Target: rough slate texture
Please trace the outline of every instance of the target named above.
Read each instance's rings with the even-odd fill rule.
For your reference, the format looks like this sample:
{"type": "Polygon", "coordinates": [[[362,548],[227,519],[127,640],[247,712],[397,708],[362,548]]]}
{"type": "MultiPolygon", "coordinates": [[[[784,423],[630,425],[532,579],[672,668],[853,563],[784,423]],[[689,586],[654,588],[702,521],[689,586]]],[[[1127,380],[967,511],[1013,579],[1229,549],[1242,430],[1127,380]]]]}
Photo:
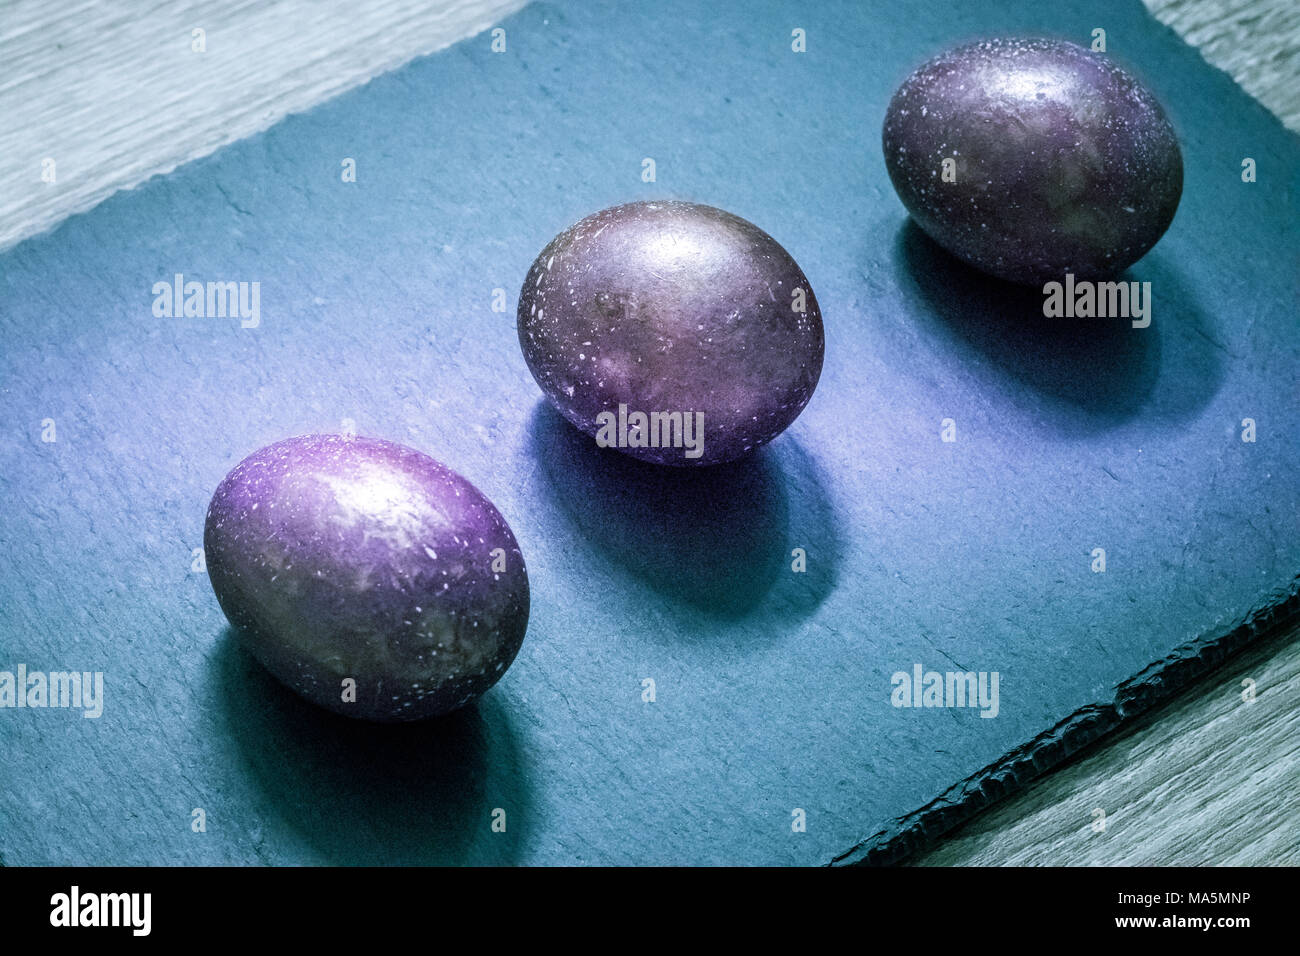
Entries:
{"type": "MultiPolygon", "coordinates": [[[[1297,501],[1296,137],[1132,2],[1042,7],[1028,0],[975,8],[832,4],[792,14],[775,4],[533,5],[508,20],[509,52],[494,56],[481,35],[127,193],[0,257],[0,372],[6,441],[0,447],[0,666],[105,671],[107,705],[99,721],[64,711],[0,711],[0,854],[7,863],[559,862],[810,863],[879,858],[952,815],[904,816],[947,792],[988,793],[987,768],[1009,754],[1043,766],[1066,752],[1038,734],[1064,725],[1081,745],[1119,694],[1134,707],[1187,679],[1188,669],[1147,666],[1170,658],[1198,665],[1251,632],[1244,622],[1293,609],[1300,559],[1297,501]],[[506,514],[528,559],[535,603],[529,635],[516,665],[476,709],[422,728],[371,728],[318,712],[281,689],[234,645],[204,576],[188,571],[211,489],[245,453],[288,434],[337,429],[342,420],[433,454],[473,480],[506,514]],[[879,157],[879,124],[894,84],[940,47],[984,32],[1046,32],[1082,39],[1096,26],[1164,101],[1185,147],[1187,189],[1174,227],[1131,276],[1154,283],[1152,328],[1083,321],[1063,328],[1023,317],[1042,303],[958,267],[907,225],[879,157]],[[663,472],[593,448],[542,405],[514,339],[513,296],[536,251],[563,226],[601,205],[655,195],[719,204],[772,232],[806,271],[826,315],[827,362],[805,415],[763,455],[707,474],[663,472]],[[889,676],[913,665],[1001,672],[1001,714],[892,708],[889,676]],[[194,279],[262,281],[262,321],[153,318],[151,285],[179,271],[194,279]],[[790,548],[808,548],[809,572],[789,572],[790,548]],[[339,182],[341,157],[357,158],[359,183],[339,182]],[[1241,157],[1257,159],[1260,182],[1239,182],[1241,157]],[[808,30],[808,53],[790,53],[792,27],[808,30]],[[1107,548],[1108,572],[1090,573],[1091,548],[1107,548]],[[958,442],[939,442],[942,418],[957,420],[958,442]],[[1256,444],[1238,440],[1244,417],[1259,422],[1256,444]],[[190,832],[192,808],[207,810],[208,833],[190,832]],[[58,443],[40,442],[41,419],[56,419],[58,443]],[[658,183],[640,181],[642,158],[657,160],[658,183]],[[791,833],[791,809],[807,810],[808,832],[791,833]],[[510,310],[491,312],[493,288],[508,290],[510,310]],[[489,829],[495,807],[507,809],[507,833],[489,829]],[[641,702],[644,677],[656,680],[657,702],[641,702]]],[[[1028,773],[1022,762],[996,777],[1011,786],[1028,773]]]]}

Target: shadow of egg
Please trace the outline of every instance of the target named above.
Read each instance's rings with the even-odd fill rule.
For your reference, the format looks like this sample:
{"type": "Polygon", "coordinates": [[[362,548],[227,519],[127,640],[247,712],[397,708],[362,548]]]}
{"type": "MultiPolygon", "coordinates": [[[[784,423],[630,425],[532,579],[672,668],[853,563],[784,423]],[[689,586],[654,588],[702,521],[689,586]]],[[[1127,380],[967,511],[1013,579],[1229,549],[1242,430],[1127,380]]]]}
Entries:
{"type": "MultiPolygon", "coordinates": [[[[297,831],[329,865],[439,865],[512,863],[526,840],[530,787],[507,707],[498,687],[473,704],[442,717],[408,724],[378,724],[340,716],[310,704],[279,683],[240,646],[237,632],[227,625],[219,643],[211,673],[220,718],[250,774],[279,817],[275,824],[297,831]],[[506,810],[506,832],[492,832],[493,810],[506,810]]],[[[275,863],[317,862],[273,859],[275,863]]]]}
{"type": "Polygon", "coordinates": [[[601,448],[544,401],[536,404],[530,424],[530,439],[550,498],[578,536],[603,557],[665,598],[715,621],[744,619],[758,614],[797,618],[813,611],[833,588],[841,543],[837,523],[819,469],[789,433],[741,460],[700,469],[680,469],[643,462],[609,448],[601,448]],[[807,571],[796,573],[793,569],[795,548],[804,549],[807,571]]]}
{"type": "Polygon", "coordinates": [[[1211,324],[1176,271],[1153,252],[1118,278],[1118,282],[1151,281],[1151,325],[1135,328],[1130,318],[1048,317],[1044,315],[1044,290],[995,279],[963,263],[936,244],[909,217],[898,229],[893,258],[912,323],[942,343],[948,355],[991,385],[985,396],[1018,412],[1026,410],[1065,434],[1086,434],[1105,430],[1145,416],[1179,420],[1197,412],[1216,392],[1223,373],[1207,330],[1211,324]]]}

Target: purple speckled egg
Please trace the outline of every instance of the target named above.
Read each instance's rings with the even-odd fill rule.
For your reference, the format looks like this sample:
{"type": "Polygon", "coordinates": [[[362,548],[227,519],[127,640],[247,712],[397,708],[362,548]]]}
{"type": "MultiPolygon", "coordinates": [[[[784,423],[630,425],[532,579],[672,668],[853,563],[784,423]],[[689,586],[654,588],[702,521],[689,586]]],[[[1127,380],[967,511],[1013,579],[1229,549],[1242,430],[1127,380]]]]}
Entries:
{"type": "Polygon", "coordinates": [[[545,395],[567,419],[598,442],[648,462],[679,466],[709,465],[736,459],[776,437],[801,413],[816,387],[823,363],[824,335],[820,312],[808,280],[791,256],[772,238],[752,223],[717,208],[682,201],[634,202],[602,210],[579,221],[550,242],[529,269],[518,303],[518,333],[525,360],[545,395]]]}
{"type": "Polygon", "coordinates": [[[1104,278],[1121,272],[1151,249],[1171,224],[1182,193],[1183,165],[1177,137],[1159,102],[1139,81],[1104,56],[1067,42],[1044,39],[995,39],[954,48],[919,67],[894,93],[883,126],[883,154],[892,183],[913,219],[933,239],[960,259],[996,277],[1033,285],[1061,279],[1067,271],[1082,279],[1104,278]]]}
{"type": "Polygon", "coordinates": [[[426,455],[396,443],[366,438],[312,434],[279,442],[245,457],[218,486],[207,511],[204,534],[206,565],[218,602],[254,657],[282,682],[312,702],[340,714],[376,721],[410,721],[447,713],[478,697],[498,681],[517,654],[526,632],[530,592],[524,560],[509,526],[491,502],[468,481],[426,455]]]}

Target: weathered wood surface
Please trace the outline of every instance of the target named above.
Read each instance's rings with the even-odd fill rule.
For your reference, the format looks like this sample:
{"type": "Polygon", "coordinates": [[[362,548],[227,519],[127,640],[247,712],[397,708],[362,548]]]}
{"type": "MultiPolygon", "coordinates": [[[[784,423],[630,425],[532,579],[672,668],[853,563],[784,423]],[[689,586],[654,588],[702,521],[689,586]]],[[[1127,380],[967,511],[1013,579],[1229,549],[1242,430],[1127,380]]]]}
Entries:
{"type": "Polygon", "coordinates": [[[409,61],[485,29],[524,4],[524,0],[364,0],[356,3],[266,2],[255,0],[51,3],[47,0],[12,0],[0,7],[0,230],[0,249],[52,227],[69,215],[88,210],[113,193],[248,136],[409,61]],[[55,182],[42,181],[43,162],[54,159],[55,182]],[[199,53],[194,30],[204,31],[199,53]]]}
{"type": "Polygon", "coordinates": [[[1300,642],[1300,632],[1294,631],[1245,652],[1113,738],[1103,739],[1075,759],[950,834],[937,847],[911,861],[915,865],[1300,865],[1300,642]]]}

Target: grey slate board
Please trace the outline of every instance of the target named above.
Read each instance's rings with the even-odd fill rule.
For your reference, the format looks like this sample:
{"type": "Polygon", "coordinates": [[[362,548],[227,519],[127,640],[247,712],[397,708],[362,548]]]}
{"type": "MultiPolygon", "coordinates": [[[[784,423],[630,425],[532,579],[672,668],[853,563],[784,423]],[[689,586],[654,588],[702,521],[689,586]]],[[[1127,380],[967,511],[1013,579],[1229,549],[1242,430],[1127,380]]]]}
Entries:
{"type": "Polygon", "coordinates": [[[98,721],[60,710],[0,710],[0,854],[6,863],[816,863],[877,857],[948,817],[906,817],[956,785],[967,796],[1018,783],[1004,756],[1041,768],[1062,756],[1059,727],[1090,739],[1119,695],[1160,696],[1225,644],[1249,638],[1253,619],[1291,613],[1297,588],[1297,194],[1300,142],[1133,1],[1043,6],[1025,1],[978,6],[819,4],[815,12],[773,3],[535,4],[506,21],[507,54],[476,37],[140,187],[0,256],[0,380],[5,410],[0,458],[0,668],[103,670],[107,703],[98,721]],[[281,689],[234,644],[204,575],[189,572],[211,489],[244,454],[288,434],[337,430],[342,421],[428,452],[475,481],[509,519],[530,565],[534,614],[520,659],[477,708],[429,726],[376,729],[319,713],[281,689]],[[974,35],[1022,31],[1085,39],[1096,25],[1165,103],[1185,147],[1186,195],[1171,231],[1130,276],[1154,283],[1155,322],[1145,331],[1096,320],[1063,327],[1032,318],[1041,300],[970,273],[920,239],[890,190],[879,151],[879,123],[894,85],[929,54],[974,35]],[[605,204],[656,196],[711,202],[756,222],[790,250],[811,280],[827,321],[823,380],[805,414],[763,454],[709,473],[663,472],[592,448],[544,407],[516,346],[512,315],[490,311],[494,287],[514,298],[532,256],[563,226],[605,204]],[[913,666],[1000,672],[1000,714],[893,708],[889,675],[913,666]],[[152,316],[152,285],[179,272],[197,280],[261,281],[261,322],[152,316]],[[1240,183],[1241,157],[1257,159],[1260,182],[1240,183]],[[340,183],[340,159],[357,158],[358,183],[340,183]],[[808,549],[808,573],[789,572],[793,547],[808,549]],[[808,53],[789,51],[794,26],[808,31],[808,53]],[[1107,573],[1090,572],[1092,548],[1107,548],[1107,573]],[[641,182],[642,158],[656,159],[658,182],[641,182]],[[1258,442],[1239,441],[1245,417],[1258,422],[1258,442]],[[207,811],[207,833],[190,832],[193,808],[207,811]],[[941,443],[939,421],[951,417],[959,440],[941,443]],[[793,809],[807,811],[807,833],[791,832],[793,809]],[[56,420],[57,443],[40,441],[44,418],[56,420]],[[496,807],[507,810],[507,832],[491,832],[496,807]],[[642,702],[642,679],[655,679],[657,701],[642,702]]]}

